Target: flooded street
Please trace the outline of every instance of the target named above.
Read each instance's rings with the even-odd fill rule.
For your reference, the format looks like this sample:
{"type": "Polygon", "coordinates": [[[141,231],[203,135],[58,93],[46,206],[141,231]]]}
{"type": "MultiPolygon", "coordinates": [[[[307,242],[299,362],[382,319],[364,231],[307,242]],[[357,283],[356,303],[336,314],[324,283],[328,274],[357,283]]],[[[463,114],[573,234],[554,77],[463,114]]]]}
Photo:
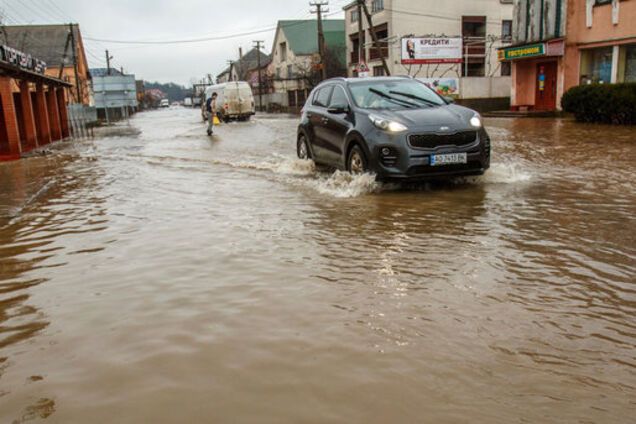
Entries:
{"type": "Polygon", "coordinates": [[[486,120],[493,143],[493,167],[486,176],[452,184],[405,187],[378,184],[370,177],[327,172],[295,159],[295,119],[272,115],[221,126],[210,140],[196,110],[172,109],[139,114],[114,135],[58,146],[48,155],[0,165],[0,422],[109,423],[233,422],[243,423],[629,423],[636,414],[636,136],[633,128],[590,126],[557,120],[486,120]]]}

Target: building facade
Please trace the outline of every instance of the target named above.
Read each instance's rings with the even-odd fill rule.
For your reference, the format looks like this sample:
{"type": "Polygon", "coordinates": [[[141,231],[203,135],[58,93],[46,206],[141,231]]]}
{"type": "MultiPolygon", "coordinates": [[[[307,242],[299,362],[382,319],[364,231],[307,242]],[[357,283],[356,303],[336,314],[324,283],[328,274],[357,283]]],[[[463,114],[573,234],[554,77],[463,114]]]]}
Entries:
{"type": "MultiPolygon", "coordinates": [[[[319,82],[320,59],[318,44],[318,28],[316,20],[291,20],[289,21],[279,21],[272,49],[271,60],[268,71],[272,76],[274,92],[268,96],[268,103],[277,105],[286,110],[297,110],[303,106],[310,90],[319,82]]],[[[327,77],[342,76],[346,73],[345,21],[326,19],[323,23],[326,55],[325,62],[322,66],[327,66],[327,77]]]]}
{"type": "Polygon", "coordinates": [[[567,30],[564,77],[565,81],[565,90],[580,84],[636,82],[636,1],[618,0],[585,0],[578,1],[570,0],[567,17],[567,30]]]}
{"type": "Polygon", "coordinates": [[[0,161],[18,159],[24,154],[32,150],[71,136],[71,130],[67,107],[67,101],[70,84],[61,80],[46,75],[44,62],[35,58],[29,53],[19,51],[14,48],[2,45],[0,49],[0,161]]]}
{"type": "Polygon", "coordinates": [[[70,83],[71,88],[69,99],[70,103],[80,103],[87,106],[91,104],[92,98],[90,87],[91,77],[79,25],[36,25],[4,26],[3,31],[7,45],[21,51],[25,51],[47,63],[46,75],[70,83]]]}
{"type": "Polygon", "coordinates": [[[357,76],[362,65],[372,77],[386,75],[382,62],[384,57],[391,75],[407,75],[419,78],[434,79],[445,78],[457,87],[451,92],[461,99],[484,98],[505,98],[506,108],[510,85],[510,67],[506,64],[500,64],[497,59],[497,49],[508,44],[511,39],[513,0],[458,0],[442,2],[431,0],[365,0],[379,44],[374,44],[368,22],[363,11],[360,16],[357,0],[345,6],[347,57],[349,77],[357,76]],[[409,64],[404,59],[403,39],[428,38],[461,40],[461,51],[459,60],[454,63],[409,64]]]}
{"type": "Polygon", "coordinates": [[[513,30],[513,46],[500,50],[500,60],[512,64],[512,76],[511,105],[513,110],[535,110],[540,111],[561,110],[561,97],[569,89],[577,85],[598,83],[603,84],[636,81],[636,28],[632,23],[636,15],[636,1],[631,0],[515,0],[513,30]]]}

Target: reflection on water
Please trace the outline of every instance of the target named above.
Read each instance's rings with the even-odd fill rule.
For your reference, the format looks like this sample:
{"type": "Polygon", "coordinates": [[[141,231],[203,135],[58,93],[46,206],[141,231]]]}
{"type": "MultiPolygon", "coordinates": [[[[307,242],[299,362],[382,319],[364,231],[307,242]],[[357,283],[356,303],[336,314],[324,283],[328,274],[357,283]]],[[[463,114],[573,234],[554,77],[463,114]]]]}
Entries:
{"type": "Polygon", "coordinates": [[[0,166],[0,421],[103,422],[590,422],[629,422],[636,411],[636,288],[635,175],[636,151],[633,131],[553,120],[490,120],[495,156],[492,170],[484,177],[415,186],[380,184],[370,177],[328,172],[293,158],[295,120],[265,116],[250,123],[223,125],[212,139],[205,137],[196,111],[170,110],[138,115],[130,131],[115,131],[95,141],[66,147],[45,157],[0,166]]]}

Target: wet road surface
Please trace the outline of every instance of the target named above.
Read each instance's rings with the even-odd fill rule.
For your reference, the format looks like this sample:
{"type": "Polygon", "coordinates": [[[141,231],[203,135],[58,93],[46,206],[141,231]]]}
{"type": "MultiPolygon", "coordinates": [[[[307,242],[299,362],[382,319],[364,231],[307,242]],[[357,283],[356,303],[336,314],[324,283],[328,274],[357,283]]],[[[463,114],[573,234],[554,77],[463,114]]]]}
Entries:
{"type": "Polygon", "coordinates": [[[210,140],[196,110],[174,109],[137,115],[123,133],[55,147],[49,155],[0,165],[0,422],[170,423],[174,422],[369,423],[629,423],[636,413],[636,135],[633,129],[583,125],[557,120],[488,120],[494,146],[493,169],[484,177],[441,186],[402,187],[376,184],[371,177],[324,172],[294,158],[295,119],[264,115],[249,123],[222,126],[210,140]]]}

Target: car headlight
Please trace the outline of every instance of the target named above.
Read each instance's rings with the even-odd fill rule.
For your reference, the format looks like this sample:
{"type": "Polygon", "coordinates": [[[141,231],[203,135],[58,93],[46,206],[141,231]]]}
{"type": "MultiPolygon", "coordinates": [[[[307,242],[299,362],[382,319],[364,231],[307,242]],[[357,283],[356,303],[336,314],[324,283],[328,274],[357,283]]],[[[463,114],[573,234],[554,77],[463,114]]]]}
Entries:
{"type": "Polygon", "coordinates": [[[394,133],[401,132],[408,130],[406,126],[398,122],[389,120],[373,115],[369,115],[369,118],[374,125],[378,128],[382,130],[394,133]]]}
{"type": "Polygon", "coordinates": [[[476,128],[481,128],[482,126],[482,121],[480,116],[478,115],[474,115],[470,120],[471,127],[472,126],[476,128]]]}

